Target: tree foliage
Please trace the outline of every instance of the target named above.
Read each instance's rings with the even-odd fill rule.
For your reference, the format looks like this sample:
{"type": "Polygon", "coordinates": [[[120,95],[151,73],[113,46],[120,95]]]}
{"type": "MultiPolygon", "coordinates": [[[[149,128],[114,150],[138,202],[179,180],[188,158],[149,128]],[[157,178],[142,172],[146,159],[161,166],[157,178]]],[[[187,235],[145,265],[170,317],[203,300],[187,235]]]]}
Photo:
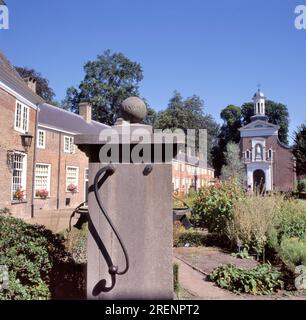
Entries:
{"type": "Polygon", "coordinates": [[[19,74],[23,79],[30,77],[34,78],[35,79],[37,84],[36,87],[36,93],[47,102],[49,103],[53,103],[55,96],[55,94],[53,90],[50,86],[49,84],[49,80],[48,80],[41,75],[42,74],[38,72],[33,69],[31,69],[24,67],[15,67],[15,68],[19,74]]]}
{"type": "Polygon", "coordinates": [[[296,162],[297,168],[297,174],[300,175],[305,175],[306,173],[306,121],[305,123],[301,125],[295,133],[294,144],[293,153],[296,158],[297,164],[296,162]]]}
{"type": "MultiPolygon", "coordinates": [[[[288,145],[289,118],[289,114],[288,109],[286,105],[269,100],[266,100],[266,114],[268,117],[268,122],[280,126],[279,133],[279,139],[283,144],[288,145]]],[[[254,114],[254,104],[250,102],[242,105],[241,110],[242,120],[242,124],[245,125],[249,124],[251,122],[251,118],[254,114]]]]}
{"type": "Polygon", "coordinates": [[[239,145],[231,142],[227,144],[225,155],[225,159],[226,165],[223,166],[221,172],[221,177],[223,181],[225,181],[229,179],[233,179],[237,181],[242,186],[245,180],[245,168],[241,158],[239,145]]]}
{"type": "Polygon", "coordinates": [[[219,176],[221,173],[221,169],[226,163],[225,154],[227,145],[229,142],[238,143],[240,139],[240,133],[238,129],[242,126],[241,121],[241,110],[238,106],[230,105],[221,111],[220,117],[224,122],[221,128],[220,133],[218,137],[218,144],[213,147],[212,154],[213,164],[216,171],[216,175],[219,176]]]}
{"type": "Polygon", "coordinates": [[[84,67],[85,77],[81,82],[78,89],[72,87],[67,90],[66,98],[63,103],[64,108],[74,112],[78,112],[78,103],[84,101],[91,103],[93,110],[92,114],[94,120],[110,125],[114,124],[119,114],[120,105],[123,100],[131,96],[139,96],[138,86],[143,77],[143,72],[139,63],[130,60],[121,53],[111,53],[109,49],[101,55],[98,55],[96,60],[87,62],[84,67]]]}
{"type": "MultiPolygon", "coordinates": [[[[180,93],[179,94],[176,90],[169,102],[168,107],[163,111],[158,114],[154,126],[157,129],[182,129],[186,134],[188,129],[207,129],[207,156],[209,163],[211,160],[210,154],[212,149],[216,142],[217,137],[219,132],[219,126],[214,120],[211,115],[205,114],[203,110],[204,106],[203,100],[198,96],[194,95],[184,100],[180,93]]],[[[199,146],[198,143],[198,139],[196,139],[196,150],[199,146]]]]}

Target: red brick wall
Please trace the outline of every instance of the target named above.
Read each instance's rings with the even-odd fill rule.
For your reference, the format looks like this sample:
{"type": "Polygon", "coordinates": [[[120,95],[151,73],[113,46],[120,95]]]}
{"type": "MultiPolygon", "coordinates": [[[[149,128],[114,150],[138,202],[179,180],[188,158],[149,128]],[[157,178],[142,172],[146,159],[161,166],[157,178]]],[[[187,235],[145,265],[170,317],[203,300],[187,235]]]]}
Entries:
{"type": "MultiPolygon", "coordinates": [[[[273,149],[273,189],[277,191],[285,191],[292,190],[294,187],[295,175],[293,169],[293,165],[292,156],[291,150],[281,145],[279,141],[277,136],[266,137],[266,152],[271,148],[273,149]]],[[[241,138],[240,145],[243,152],[248,149],[252,151],[252,137],[241,138]]]]}
{"type": "MultiPolygon", "coordinates": [[[[25,218],[29,218],[31,215],[31,202],[32,190],[33,168],[34,142],[34,138],[31,147],[28,151],[27,158],[27,169],[26,202],[13,204],[11,200],[11,188],[12,174],[7,164],[7,154],[8,150],[25,151],[21,141],[20,132],[15,131],[14,126],[16,102],[16,98],[0,88],[0,110],[1,114],[0,119],[0,179],[0,208],[8,207],[15,216],[25,218]]],[[[35,132],[36,110],[29,108],[29,132],[33,137],[35,136],[35,132]]]]}
{"type": "Polygon", "coordinates": [[[281,144],[276,136],[273,136],[268,138],[266,142],[267,151],[271,146],[274,151],[273,155],[274,159],[273,164],[273,186],[274,190],[279,191],[286,191],[294,189],[294,183],[295,179],[294,168],[293,160],[292,159],[293,155],[290,149],[288,149],[281,145],[281,144]]]}
{"type": "Polygon", "coordinates": [[[39,198],[35,198],[35,214],[39,214],[39,210],[57,209],[57,204],[58,194],[57,192],[59,184],[59,209],[68,208],[74,208],[84,201],[85,189],[84,187],[85,183],[84,179],[85,173],[85,169],[88,168],[88,160],[85,154],[76,147],[76,151],[74,154],[64,153],[64,136],[70,136],[67,134],[52,130],[40,128],[46,132],[46,142],[45,149],[37,149],[36,163],[41,163],[50,164],[51,166],[50,194],[48,198],[44,200],[39,198]],[[74,166],[79,168],[78,191],[77,193],[66,192],[66,166],[74,166]],[[70,205],[66,207],[66,198],[70,198],[70,205]],[[60,183],[58,183],[58,174],[60,168],[60,183]]]}

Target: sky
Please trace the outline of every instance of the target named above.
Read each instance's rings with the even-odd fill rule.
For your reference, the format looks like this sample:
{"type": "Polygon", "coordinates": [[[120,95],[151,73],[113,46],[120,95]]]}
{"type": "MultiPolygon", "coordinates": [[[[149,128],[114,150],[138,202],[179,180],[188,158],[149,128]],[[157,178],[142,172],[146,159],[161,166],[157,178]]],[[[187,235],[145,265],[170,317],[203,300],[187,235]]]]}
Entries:
{"type": "Polygon", "coordinates": [[[302,123],[306,120],[306,30],[296,30],[294,23],[296,16],[295,7],[300,4],[306,5],[306,0],[190,0],[186,1],[174,0],[107,0],[90,0],[84,1],[70,0],[6,0],[10,14],[10,30],[0,30],[0,48],[14,65],[34,68],[49,80],[58,100],[62,100],[68,87],[78,85],[84,76],[83,65],[108,49],[114,52],[122,52],[130,59],[141,64],[144,74],[144,79],[140,84],[140,93],[155,110],[165,109],[175,89],[185,97],[197,94],[205,101],[205,112],[212,114],[221,124],[219,116],[221,110],[229,104],[240,105],[251,100],[259,84],[267,97],[272,100],[286,104],[290,113],[290,135],[302,123]]]}

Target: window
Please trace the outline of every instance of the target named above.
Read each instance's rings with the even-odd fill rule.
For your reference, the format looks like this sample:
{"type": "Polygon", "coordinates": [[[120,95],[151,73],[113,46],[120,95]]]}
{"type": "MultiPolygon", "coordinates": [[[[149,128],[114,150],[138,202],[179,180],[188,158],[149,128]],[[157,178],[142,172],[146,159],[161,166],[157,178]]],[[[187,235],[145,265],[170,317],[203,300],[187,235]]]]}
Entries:
{"type": "Polygon", "coordinates": [[[268,154],[268,159],[271,160],[272,160],[273,156],[273,150],[271,149],[269,149],[268,154]]]}
{"type": "Polygon", "coordinates": [[[44,149],[45,148],[46,132],[43,130],[38,130],[37,139],[37,147],[40,148],[44,149]]]}
{"type": "Polygon", "coordinates": [[[65,136],[64,139],[64,152],[67,153],[75,153],[74,137],[73,139],[73,137],[65,136]]]}
{"type": "Polygon", "coordinates": [[[16,200],[20,201],[25,200],[26,182],[26,154],[17,152],[12,155],[13,159],[12,165],[13,164],[12,185],[12,200],[16,200]]]}
{"type": "Polygon", "coordinates": [[[28,131],[29,123],[29,108],[25,105],[18,101],[16,102],[15,121],[15,130],[19,131],[24,133],[28,131]]]}
{"type": "Polygon", "coordinates": [[[245,154],[245,158],[246,160],[250,160],[250,151],[248,150],[246,150],[245,154]]]}
{"type": "Polygon", "coordinates": [[[51,169],[51,165],[47,164],[43,164],[39,163],[40,164],[36,164],[35,171],[35,192],[39,191],[40,190],[47,190],[50,194],[50,185],[51,169]]]}
{"type": "Polygon", "coordinates": [[[78,177],[79,169],[78,167],[74,167],[68,166],[66,169],[66,191],[77,191],[78,183],[78,177]]]}

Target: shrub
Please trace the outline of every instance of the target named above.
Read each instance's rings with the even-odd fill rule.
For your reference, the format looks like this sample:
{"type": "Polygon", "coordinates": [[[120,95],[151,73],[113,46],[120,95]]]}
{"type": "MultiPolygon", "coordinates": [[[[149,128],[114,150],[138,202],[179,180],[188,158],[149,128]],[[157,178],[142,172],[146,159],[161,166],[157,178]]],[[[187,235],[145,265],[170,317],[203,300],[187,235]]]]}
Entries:
{"type": "Polygon", "coordinates": [[[180,233],[174,244],[175,247],[182,247],[186,245],[190,246],[191,247],[196,247],[205,245],[206,235],[200,232],[187,230],[181,233],[180,233]]]}
{"type": "Polygon", "coordinates": [[[195,247],[204,245],[206,239],[206,235],[202,232],[195,231],[191,229],[187,230],[186,230],[180,222],[175,222],[173,232],[173,243],[174,247],[182,247],[186,245],[187,244],[192,247],[195,247]]]}
{"type": "Polygon", "coordinates": [[[278,244],[280,244],[283,238],[289,238],[296,237],[302,239],[306,239],[306,211],[303,205],[300,201],[296,200],[290,200],[286,201],[283,201],[280,206],[278,211],[274,218],[273,225],[275,230],[274,231],[277,235],[278,244]]]}
{"type": "Polygon", "coordinates": [[[204,188],[200,190],[194,202],[194,212],[196,215],[197,219],[202,220],[209,231],[223,235],[226,231],[227,223],[232,219],[233,211],[233,204],[240,199],[244,199],[244,195],[243,191],[239,185],[235,180],[230,180],[223,183],[217,183],[216,185],[204,188]]]}
{"type": "Polygon", "coordinates": [[[267,243],[267,235],[272,226],[274,217],[279,207],[283,200],[283,198],[276,196],[271,197],[269,196],[265,197],[261,196],[253,196],[236,202],[233,207],[233,216],[232,220],[228,222],[227,230],[227,234],[232,244],[235,245],[239,244],[257,254],[257,255],[262,254],[267,243]]]}
{"type": "Polygon", "coordinates": [[[263,264],[259,265],[253,269],[247,270],[242,269],[230,264],[222,265],[217,268],[209,275],[209,279],[215,282],[220,287],[232,291],[236,293],[247,293],[255,295],[270,294],[274,291],[283,287],[283,282],[281,279],[281,273],[269,264],[263,264]]]}
{"type": "Polygon", "coordinates": [[[306,192],[306,180],[300,180],[299,182],[298,180],[297,187],[297,191],[300,192],[306,192]]]}
{"type": "Polygon", "coordinates": [[[9,271],[9,289],[0,291],[0,299],[19,300],[29,300],[46,299],[50,298],[51,294],[49,286],[51,279],[51,271],[54,264],[57,261],[66,259],[66,255],[60,239],[50,231],[41,226],[28,224],[19,219],[7,216],[0,215],[0,265],[6,265],[9,271]]]}
{"type": "Polygon", "coordinates": [[[79,264],[86,264],[87,262],[87,242],[88,228],[88,224],[84,224],[81,230],[75,229],[77,228],[72,228],[70,232],[66,232],[64,236],[65,238],[65,245],[66,249],[72,256],[75,262],[79,264]]]}
{"type": "Polygon", "coordinates": [[[290,271],[294,272],[295,271],[295,267],[301,265],[306,265],[306,241],[298,239],[299,238],[285,238],[281,243],[280,247],[278,251],[278,255],[279,257],[290,271]]]}
{"type": "Polygon", "coordinates": [[[173,207],[176,208],[180,208],[191,207],[192,209],[194,201],[197,195],[197,193],[193,191],[189,193],[183,197],[175,197],[173,201],[173,207]]]}

